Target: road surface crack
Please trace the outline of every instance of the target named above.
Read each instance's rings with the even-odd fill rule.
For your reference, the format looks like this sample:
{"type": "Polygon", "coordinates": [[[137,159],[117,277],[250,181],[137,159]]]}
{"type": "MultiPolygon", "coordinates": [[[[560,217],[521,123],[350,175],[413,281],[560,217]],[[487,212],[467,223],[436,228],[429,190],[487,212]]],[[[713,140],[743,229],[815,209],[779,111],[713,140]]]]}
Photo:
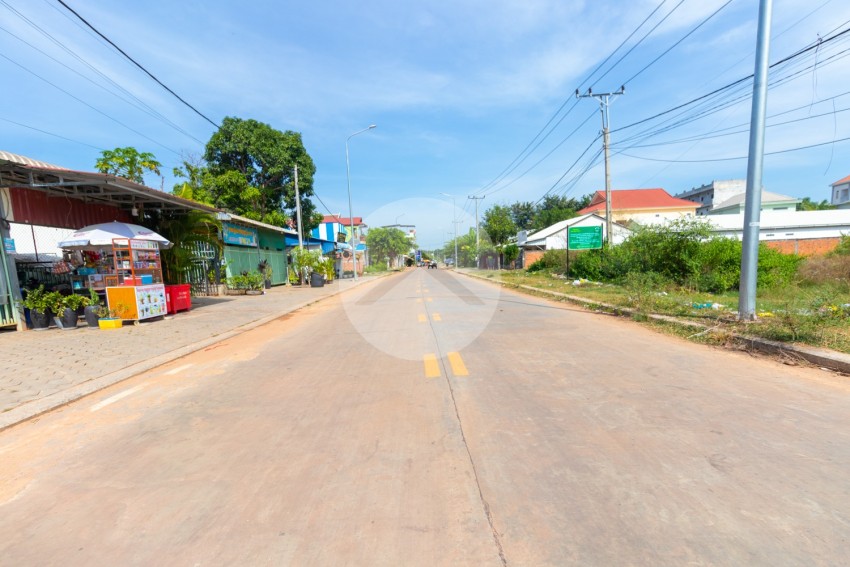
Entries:
{"type": "Polygon", "coordinates": [[[502,566],[507,567],[507,562],[500,536],[495,526],[490,507],[483,493],[477,467],[469,446],[465,433],[453,387],[449,375],[449,371],[434,325],[426,304],[425,308],[428,315],[428,324],[434,337],[438,357],[449,392],[461,437],[472,470],[474,480],[480,501],[494,540],[502,566]]]}

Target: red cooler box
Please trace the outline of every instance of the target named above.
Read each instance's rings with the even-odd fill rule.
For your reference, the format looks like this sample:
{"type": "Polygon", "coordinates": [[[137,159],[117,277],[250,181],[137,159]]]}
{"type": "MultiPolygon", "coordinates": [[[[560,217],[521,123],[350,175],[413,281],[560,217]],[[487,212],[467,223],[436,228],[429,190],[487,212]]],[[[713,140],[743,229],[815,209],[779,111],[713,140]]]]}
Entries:
{"type": "Polygon", "coordinates": [[[173,314],[178,311],[191,310],[191,293],[189,284],[182,284],[180,285],[165,285],[165,291],[167,310],[168,314],[173,314]]]}

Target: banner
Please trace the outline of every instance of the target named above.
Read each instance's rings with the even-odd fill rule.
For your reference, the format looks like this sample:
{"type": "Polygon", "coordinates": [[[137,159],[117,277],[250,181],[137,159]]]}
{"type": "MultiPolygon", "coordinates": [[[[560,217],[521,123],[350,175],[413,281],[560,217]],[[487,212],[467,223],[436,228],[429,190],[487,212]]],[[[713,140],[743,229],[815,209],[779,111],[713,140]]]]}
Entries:
{"type": "Polygon", "coordinates": [[[222,241],[226,244],[250,247],[258,247],[258,233],[256,229],[246,227],[224,222],[222,225],[222,241]]]}

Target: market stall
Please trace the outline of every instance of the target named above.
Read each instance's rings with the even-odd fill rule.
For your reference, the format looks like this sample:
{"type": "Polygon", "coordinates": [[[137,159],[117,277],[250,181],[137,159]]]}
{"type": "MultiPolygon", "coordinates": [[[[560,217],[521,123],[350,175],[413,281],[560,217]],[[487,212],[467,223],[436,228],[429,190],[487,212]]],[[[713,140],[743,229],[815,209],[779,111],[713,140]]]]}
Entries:
{"type": "Polygon", "coordinates": [[[103,295],[110,314],[124,320],[137,321],[163,316],[167,313],[166,288],[163,282],[160,249],[171,245],[168,240],[147,228],[126,223],[113,222],[82,228],[58,244],[73,254],[69,262],[75,273],[72,277],[72,286],[75,293],[87,293],[91,290],[103,295]]]}

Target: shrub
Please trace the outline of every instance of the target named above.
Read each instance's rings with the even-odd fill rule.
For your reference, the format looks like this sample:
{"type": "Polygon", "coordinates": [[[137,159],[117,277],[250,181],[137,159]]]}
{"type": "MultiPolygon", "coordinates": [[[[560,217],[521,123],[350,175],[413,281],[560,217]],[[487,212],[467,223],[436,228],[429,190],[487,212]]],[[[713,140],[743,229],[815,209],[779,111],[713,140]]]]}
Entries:
{"type": "Polygon", "coordinates": [[[762,243],[759,246],[758,271],[758,288],[767,289],[790,284],[794,279],[803,260],[803,257],[791,254],[785,254],[771,248],[762,243]]]}
{"type": "Polygon", "coordinates": [[[850,256],[850,235],[842,235],[838,245],[830,254],[832,256],[850,256]]]}
{"type": "Polygon", "coordinates": [[[742,243],[736,239],[728,238],[716,238],[700,244],[697,255],[699,271],[691,285],[700,291],[719,293],[738,287],[740,280],[740,271],[742,251],[742,243]]]}
{"type": "Polygon", "coordinates": [[[661,293],[669,282],[661,275],[654,272],[630,272],[623,279],[623,287],[629,292],[629,303],[642,312],[653,312],[663,296],[661,293]]]}
{"type": "Polygon", "coordinates": [[[535,272],[546,269],[563,272],[565,271],[566,259],[565,250],[559,250],[547,250],[542,257],[530,265],[527,270],[529,272],[535,272]]]}

